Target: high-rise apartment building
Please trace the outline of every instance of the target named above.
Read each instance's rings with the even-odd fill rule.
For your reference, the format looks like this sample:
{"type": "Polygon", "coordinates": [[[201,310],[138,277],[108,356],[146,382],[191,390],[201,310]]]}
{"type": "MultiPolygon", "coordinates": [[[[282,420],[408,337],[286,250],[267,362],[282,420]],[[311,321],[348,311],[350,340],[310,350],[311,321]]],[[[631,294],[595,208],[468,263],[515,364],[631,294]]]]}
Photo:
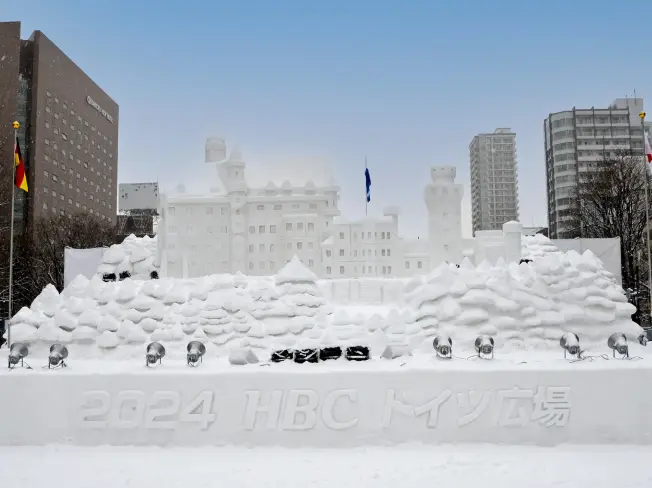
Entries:
{"type": "Polygon", "coordinates": [[[581,174],[593,168],[607,156],[620,149],[628,149],[642,156],[643,149],[641,121],[639,115],[643,108],[643,98],[627,98],[616,100],[606,108],[573,109],[550,114],[544,121],[544,131],[547,195],[549,238],[576,238],[564,223],[570,217],[571,201],[581,174]]]}
{"type": "MultiPolygon", "coordinates": [[[[116,222],[118,129],[118,105],[45,35],[37,30],[26,41],[20,38],[20,22],[0,22],[0,161],[12,161],[13,143],[12,120],[18,120],[21,125],[18,135],[24,157],[30,193],[16,192],[16,225],[19,230],[38,216],[65,214],[86,211],[112,223],[116,222]]],[[[10,177],[0,180],[0,195],[10,195],[10,177]]]]}
{"type": "Polygon", "coordinates": [[[515,134],[510,128],[498,128],[492,133],[485,133],[476,135],[469,146],[471,182],[472,217],[473,232],[480,230],[500,230],[505,222],[519,219],[518,180],[515,134]]]}

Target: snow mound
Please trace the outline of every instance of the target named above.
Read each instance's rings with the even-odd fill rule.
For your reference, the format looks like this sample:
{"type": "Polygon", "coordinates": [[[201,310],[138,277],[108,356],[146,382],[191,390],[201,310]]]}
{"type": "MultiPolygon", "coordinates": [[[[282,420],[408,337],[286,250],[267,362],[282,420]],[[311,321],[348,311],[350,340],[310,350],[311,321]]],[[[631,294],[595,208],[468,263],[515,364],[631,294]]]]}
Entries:
{"type": "MultiPolygon", "coordinates": [[[[192,279],[126,280],[105,283],[99,278],[74,280],[61,294],[49,284],[28,308],[21,309],[10,321],[13,339],[46,345],[56,341],[85,345],[87,356],[105,357],[113,350],[125,350],[141,357],[144,342],[162,341],[171,354],[185,354],[185,342],[198,339],[208,345],[210,354],[227,357],[231,351],[249,348],[264,356],[276,349],[360,344],[369,346],[379,356],[389,345],[393,350],[430,351],[435,335],[451,335],[458,350],[472,352],[476,336],[487,334],[495,338],[497,350],[513,350],[558,348],[560,335],[569,331],[579,334],[583,347],[604,347],[606,339],[612,332],[623,332],[633,341],[642,330],[630,319],[635,310],[612,276],[593,253],[558,252],[543,235],[523,240],[533,261],[507,264],[499,259],[494,266],[485,261],[476,267],[467,259],[458,267],[444,263],[427,275],[407,280],[320,280],[295,257],[276,276],[215,275],[192,279]]],[[[104,264],[131,262],[132,257],[142,261],[138,240],[129,237],[121,247],[110,248],[104,264]]]]}
{"type": "Polygon", "coordinates": [[[117,277],[122,273],[129,273],[129,276],[135,279],[144,280],[150,279],[150,274],[154,271],[159,271],[156,265],[157,247],[157,237],[150,238],[150,236],[136,237],[133,233],[125,238],[121,244],[115,244],[105,251],[100,264],[98,268],[97,275],[102,278],[105,274],[113,274],[117,277]]]}

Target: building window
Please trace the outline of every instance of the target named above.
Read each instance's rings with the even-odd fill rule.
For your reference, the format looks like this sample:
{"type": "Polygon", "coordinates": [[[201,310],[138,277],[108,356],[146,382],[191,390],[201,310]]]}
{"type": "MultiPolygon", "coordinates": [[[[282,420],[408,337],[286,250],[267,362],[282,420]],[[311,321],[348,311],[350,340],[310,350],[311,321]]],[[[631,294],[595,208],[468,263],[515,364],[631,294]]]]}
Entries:
{"type": "Polygon", "coordinates": [[[344,234],[345,233],[341,232],[339,234],[339,239],[343,240],[344,238],[344,234]]]}
{"type": "Polygon", "coordinates": [[[255,232],[255,226],[249,226],[249,232],[250,234],[254,234],[255,232]]]}
{"type": "Polygon", "coordinates": [[[286,246],[288,250],[289,248],[291,251],[292,247],[292,243],[290,242],[288,242],[286,246]]]}
{"type": "Polygon", "coordinates": [[[314,232],[314,223],[310,222],[307,224],[307,228],[308,232],[314,232]]]}
{"type": "Polygon", "coordinates": [[[332,267],[328,266],[326,268],[326,273],[330,275],[331,273],[331,268],[332,267]]]}
{"type": "Polygon", "coordinates": [[[392,272],[392,267],[390,266],[388,266],[388,274],[391,274],[392,272]]]}
{"type": "Polygon", "coordinates": [[[280,210],[282,209],[282,205],[280,204],[275,204],[274,206],[274,210],[280,210]]]}
{"type": "Polygon", "coordinates": [[[422,267],[422,261],[418,261],[417,264],[417,266],[420,270],[422,267]]]}
{"type": "Polygon", "coordinates": [[[388,257],[391,256],[391,249],[387,249],[387,255],[388,257]]]}
{"type": "Polygon", "coordinates": [[[309,268],[313,268],[314,264],[314,262],[311,258],[308,262],[309,264],[309,268]]]}
{"type": "Polygon", "coordinates": [[[253,244],[249,244],[248,248],[248,252],[251,253],[255,252],[254,251],[254,246],[253,244]]]}
{"type": "Polygon", "coordinates": [[[276,225],[270,225],[270,232],[271,234],[275,234],[276,232],[276,225]]]}
{"type": "Polygon", "coordinates": [[[48,208],[46,203],[43,203],[43,209],[47,210],[47,208],[48,208]]]}
{"type": "Polygon", "coordinates": [[[302,248],[302,242],[297,242],[296,247],[297,245],[297,250],[301,250],[302,248]]]}
{"type": "Polygon", "coordinates": [[[387,232],[386,234],[386,238],[388,239],[392,238],[390,236],[390,232],[387,232]]]}
{"type": "Polygon", "coordinates": [[[259,253],[264,253],[265,251],[265,244],[259,244],[259,253]]]}
{"type": "Polygon", "coordinates": [[[386,254],[386,252],[384,248],[381,252],[381,256],[383,256],[383,258],[386,254]]]}
{"type": "Polygon", "coordinates": [[[287,223],[286,224],[286,231],[291,232],[292,230],[292,224],[293,223],[289,222],[287,223]]]}
{"type": "Polygon", "coordinates": [[[264,225],[260,225],[258,229],[259,234],[264,234],[265,232],[265,227],[264,225]]]}
{"type": "Polygon", "coordinates": [[[275,266],[275,261],[270,261],[270,270],[275,270],[276,264],[275,266]]]}
{"type": "Polygon", "coordinates": [[[382,232],[381,235],[381,239],[385,239],[385,234],[386,236],[385,232],[382,232]]]}
{"type": "Polygon", "coordinates": [[[265,209],[264,205],[257,205],[257,210],[259,211],[263,211],[265,209]]]}
{"type": "Polygon", "coordinates": [[[326,257],[330,258],[331,256],[331,250],[326,250],[326,257]]]}
{"type": "Polygon", "coordinates": [[[313,243],[314,242],[308,242],[308,249],[312,250],[314,246],[313,243]]]}
{"type": "Polygon", "coordinates": [[[339,271],[340,275],[343,275],[345,271],[345,270],[344,266],[340,266],[339,271]]]}
{"type": "Polygon", "coordinates": [[[339,251],[339,255],[340,257],[344,257],[345,253],[344,254],[344,249],[340,249],[339,251]]]}
{"type": "Polygon", "coordinates": [[[298,224],[297,222],[297,231],[303,231],[303,222],[299,222],[298,224]]]}
{"type": "Polygon", "coordinates": [[[248,264],[248,268],[249,270],[253,270],[254,264],[253,266],[253,262],[249,262],[248,264]]]}

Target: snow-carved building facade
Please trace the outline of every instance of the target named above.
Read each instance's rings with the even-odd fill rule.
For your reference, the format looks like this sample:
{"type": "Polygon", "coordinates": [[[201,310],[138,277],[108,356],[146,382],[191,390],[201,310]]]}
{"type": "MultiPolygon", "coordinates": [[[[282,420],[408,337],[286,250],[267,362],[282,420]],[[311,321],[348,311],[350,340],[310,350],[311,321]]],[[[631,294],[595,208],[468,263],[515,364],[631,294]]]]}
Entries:
{"type": "Polygon", "coordinates": [[[351,222],[341,219],[339,207],[340,189],[333,181],[319,187],[310,180],[301,186],[293,185],[287,180],[278,185],[272,182],[260,188],[251,188],[246,181],[246,165],[239,151],[233,151],[227,156],[226,145],[222,139],[208,138],[206,145],[206,163],[215,166],[223,188],[220,192],[199,195],[177,194],[160,196],[157,265],[163,276],[180,277],[193,277],[216,273],[243,273],[249,275],[270,275],[276,273],[296,255],[304,265],[322,278],[403,277],[426,273],[443,261],[459,263],[464,255],[465,246],[474,248],[462,238],[461,221],[461,202],[463,187],[455,182],[456,171],[454,167],[431,168],[431,183],[426,187],[424,196],[429,215],[428,222],[429,240],[403,240],[398,233],[400,208],[386,207],[383,218],[368,218],[351,222]]]}

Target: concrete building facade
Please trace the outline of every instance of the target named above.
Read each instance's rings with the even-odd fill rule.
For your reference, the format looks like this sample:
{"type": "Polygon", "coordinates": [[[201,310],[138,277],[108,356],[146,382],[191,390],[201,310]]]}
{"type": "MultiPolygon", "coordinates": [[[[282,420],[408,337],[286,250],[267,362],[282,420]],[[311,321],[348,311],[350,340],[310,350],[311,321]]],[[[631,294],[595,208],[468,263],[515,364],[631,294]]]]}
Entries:
{"type": "Polygon", "coordinates": [[[473,232],[484,230],[497,230],[502,229],[502,225],[509,221],[518,221],[519,215],[518,180],[516,142],[516,135],[510,128],[500,128],[491,133],[476,134],[469,146],[469,151],[471,183],[472,221],[473,232]]]}
{"type": "MultiPolygon", "coordinates": [[[[10,123],[14,120],[20,121],[21,127],[18,135],[26,167],[29,193],[17,192],[16,222],[18,229],[40,216],[67,214],[85,211],[112,223],[116,222],[118,131],[119,111],[116,103],[64,53],[40,31],[34,31],[27,41],[20,38],[20,22],[0,22],[0,112],[0,118],[6,125],[0,128],[0,157],[6,161],[11,161],[13,149],[13,134],[10,123]]],[[[10,191],[5,180],[2,191],[10,191]]]]}
{"type": "Polygon", "coordinates": [[[544,131],[548,221],[549,237],[555,239],[576,237],[564,222],[568,220],[573,196],[582,173],[588,171],[609,155],[620,149],[632,150],[634,154],[643,154],[642,129],[639,114],[643,109],[643,99],[639,98],[616,99],[609,107],[601,108],[574,109],[550,114],[544,121],[544,131]]]}

